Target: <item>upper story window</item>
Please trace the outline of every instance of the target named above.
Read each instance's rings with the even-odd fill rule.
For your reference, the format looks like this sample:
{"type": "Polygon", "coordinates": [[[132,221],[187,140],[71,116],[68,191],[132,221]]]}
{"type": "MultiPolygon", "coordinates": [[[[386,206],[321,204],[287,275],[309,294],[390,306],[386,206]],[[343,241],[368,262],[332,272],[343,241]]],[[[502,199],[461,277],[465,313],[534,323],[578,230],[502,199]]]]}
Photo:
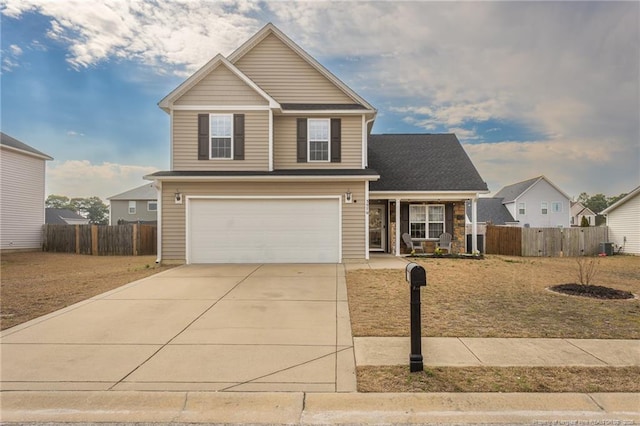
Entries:
{"type": "Polygon", "coordinates": [[[546,202],[542,202],[541,205],[541,214],[543,215],[547,215],[548,213],[548,203],[546,202]]]}
{"type": "Polygon", "coordinates": [[[328,162],[330,158],[330,119],[308,119],[308,161],[328,162]]]}
{"type": "Polygon", "coordinates": [[[147,210],[150,211],[157,211],[157,201],[148,201],[147,206],[147,210]]]}
{"type": "Polygon", "coordinates": [[[437,239],[445,230],[445,205],[423,205],[415,204],[409,206],[409,228],[411,238],[418,239],[437,239]]]}
{"type": "Polygon", "coordinates": [[[136,214],[136,201],[134,200],[130,201],[129,202],[128,209],[128,213],[131,214],[136,214]]]}
{"type": "Polygon", "coordinates": [[[209,118],[210,126],[210,159],[233,159],[233,114],[210,114],[209,118]]]}
{"type": "Polygon", "coordinates": [[[518,215],[524,215],[526,214],[525,203],[518,203],[518,215]]]}
{"type": "Polygon", "coordinates": [[[562,211],[562,203],[560,202],[552,202],[552,212],[557,213],[563,212],[562,211]]]}

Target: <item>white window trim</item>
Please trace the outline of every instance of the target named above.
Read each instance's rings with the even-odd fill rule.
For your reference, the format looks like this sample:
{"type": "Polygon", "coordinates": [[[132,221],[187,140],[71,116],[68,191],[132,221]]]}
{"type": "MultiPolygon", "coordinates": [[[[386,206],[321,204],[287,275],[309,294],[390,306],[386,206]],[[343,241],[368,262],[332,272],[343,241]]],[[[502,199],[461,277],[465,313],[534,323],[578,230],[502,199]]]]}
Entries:
{"type": "Polygon", "coordinates": [[[518,216],[521,215],[526,215],[526,203],[524,202],[519,202],[517,206],[516,205],[517,209],[518,216]],[[522,208],[523,212],[520,212],[520,206],[522,206],[522,208]]]}
{"type": "Polygon", "coordinates": [[[158,208],[158,202],[156,201],[148,201],[147,204],[147,211],[153,212],[157,212],[158,208]],[[156,208],[152,210],[150,207],[151,204],[155,204],[156,206],[156,208]]]}
{"type": "Polygon", "coordinates": [[[226,161],[234,159],[234,114],[229,114],[209,113],[209,137],[208,141],[209,153],[209,160],[224,160],[226,161]],[[231,124],[230,139],[230,157],[212,157],[212,140],[213,136],[211,130],[211,121],[212,117],[222,117],[230,117],[231,124]]]}
{"type": "Polygon", "coordinates": [[[411,220],[411,206],[420,206],[424,207],[425,211],[425,238],[418,238],[410,237],[416,241],[438,241],[440,238],[429,238],[429,227],[430,223],[443,223],[443,232],[446,232],[446,208],[445,204],[426,204],[410,203],[409,206],[409,233],[411,236],[411,223],[423,223],[421,222],[415,222],[411,220]],[[429,213],[429,207],[442,207],[443,211],[443,221],[434,221],[430,220],[429,213]]]}
{"type": "Polygon", "coordinates": [[[561,202],[556,201],[551,203],[551,211],[554,213],[562,213],[563,207],[563,203],[561,202]],[[555,210],[555,206],[559,206],[559,210],[555,210]]]}
{"type": "Polygon", "coordinates": [[[549,211],[548,203],[546,202],[541,202],[541,214],[544,215],[548,215],[549,211]]]}
{"type": "Polygon", "coordinates": [[[314,163],[329,163],[331,160],[331,124],[330,119],[316,119],[308,118],[307,121],[307,162],[314,163]],[[311,160],[310,137],[310,121],[322,121],[327,123],[328,130],[327,149],[327,160],[311,160]]]}
{"type": "Polygon", "coordinates": [[[134,200],[130,200],[128,203],[128,214],[132,215],[136,214],[137,208],[136,201],[134,200]]]}

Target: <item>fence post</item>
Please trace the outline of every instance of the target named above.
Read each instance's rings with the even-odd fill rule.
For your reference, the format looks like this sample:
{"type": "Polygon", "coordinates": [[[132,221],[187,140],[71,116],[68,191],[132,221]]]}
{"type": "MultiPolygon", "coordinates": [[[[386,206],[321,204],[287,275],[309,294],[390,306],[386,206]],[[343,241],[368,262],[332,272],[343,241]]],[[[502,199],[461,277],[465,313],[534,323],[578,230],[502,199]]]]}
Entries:
{"type": "Polygon", "coordinates": [[[135,256],[139,255],[138,254],[137,246],[138,240],[138,226],[137,224],[133,224],[132,235],[132,254],[135,256]]]}
{"type": "Polygon", "coordinates": [[[92,255],[98,255],[98,229],[97,225],[91,225],[91,241],[92,255]]]}
{"type": "Polygon", "coordinates": [[[79,226],[77,223],[74,227],[75,231],[75,252],[76,254],[80,254],[80,233],[79,226]]]}

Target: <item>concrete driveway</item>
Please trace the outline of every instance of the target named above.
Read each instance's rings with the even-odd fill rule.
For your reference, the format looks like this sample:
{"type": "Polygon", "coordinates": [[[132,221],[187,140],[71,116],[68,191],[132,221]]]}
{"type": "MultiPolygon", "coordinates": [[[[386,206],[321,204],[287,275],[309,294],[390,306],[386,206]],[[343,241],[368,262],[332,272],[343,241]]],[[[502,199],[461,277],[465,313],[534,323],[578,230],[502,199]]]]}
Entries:
{"type": "Polygon", "coordinates": [[[163,390],[351,392],[356,390],[354,355],[343,265],[189,265],[176,268],[133,283],[5,331],[1,336],[1,390],[163,390]]]}

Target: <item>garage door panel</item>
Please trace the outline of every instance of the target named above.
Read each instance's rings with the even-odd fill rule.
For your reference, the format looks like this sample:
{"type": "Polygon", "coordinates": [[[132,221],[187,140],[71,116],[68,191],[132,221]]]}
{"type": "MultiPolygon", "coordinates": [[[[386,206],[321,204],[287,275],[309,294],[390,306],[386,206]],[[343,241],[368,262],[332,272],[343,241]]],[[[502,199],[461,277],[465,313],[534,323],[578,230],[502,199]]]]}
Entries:
{"type": "Polygon", "coordinates": [[[333,199],[195,199],[189,201],[189,263],[328,263],[339,262],[340,226],[339,200],[333,199]]]}

